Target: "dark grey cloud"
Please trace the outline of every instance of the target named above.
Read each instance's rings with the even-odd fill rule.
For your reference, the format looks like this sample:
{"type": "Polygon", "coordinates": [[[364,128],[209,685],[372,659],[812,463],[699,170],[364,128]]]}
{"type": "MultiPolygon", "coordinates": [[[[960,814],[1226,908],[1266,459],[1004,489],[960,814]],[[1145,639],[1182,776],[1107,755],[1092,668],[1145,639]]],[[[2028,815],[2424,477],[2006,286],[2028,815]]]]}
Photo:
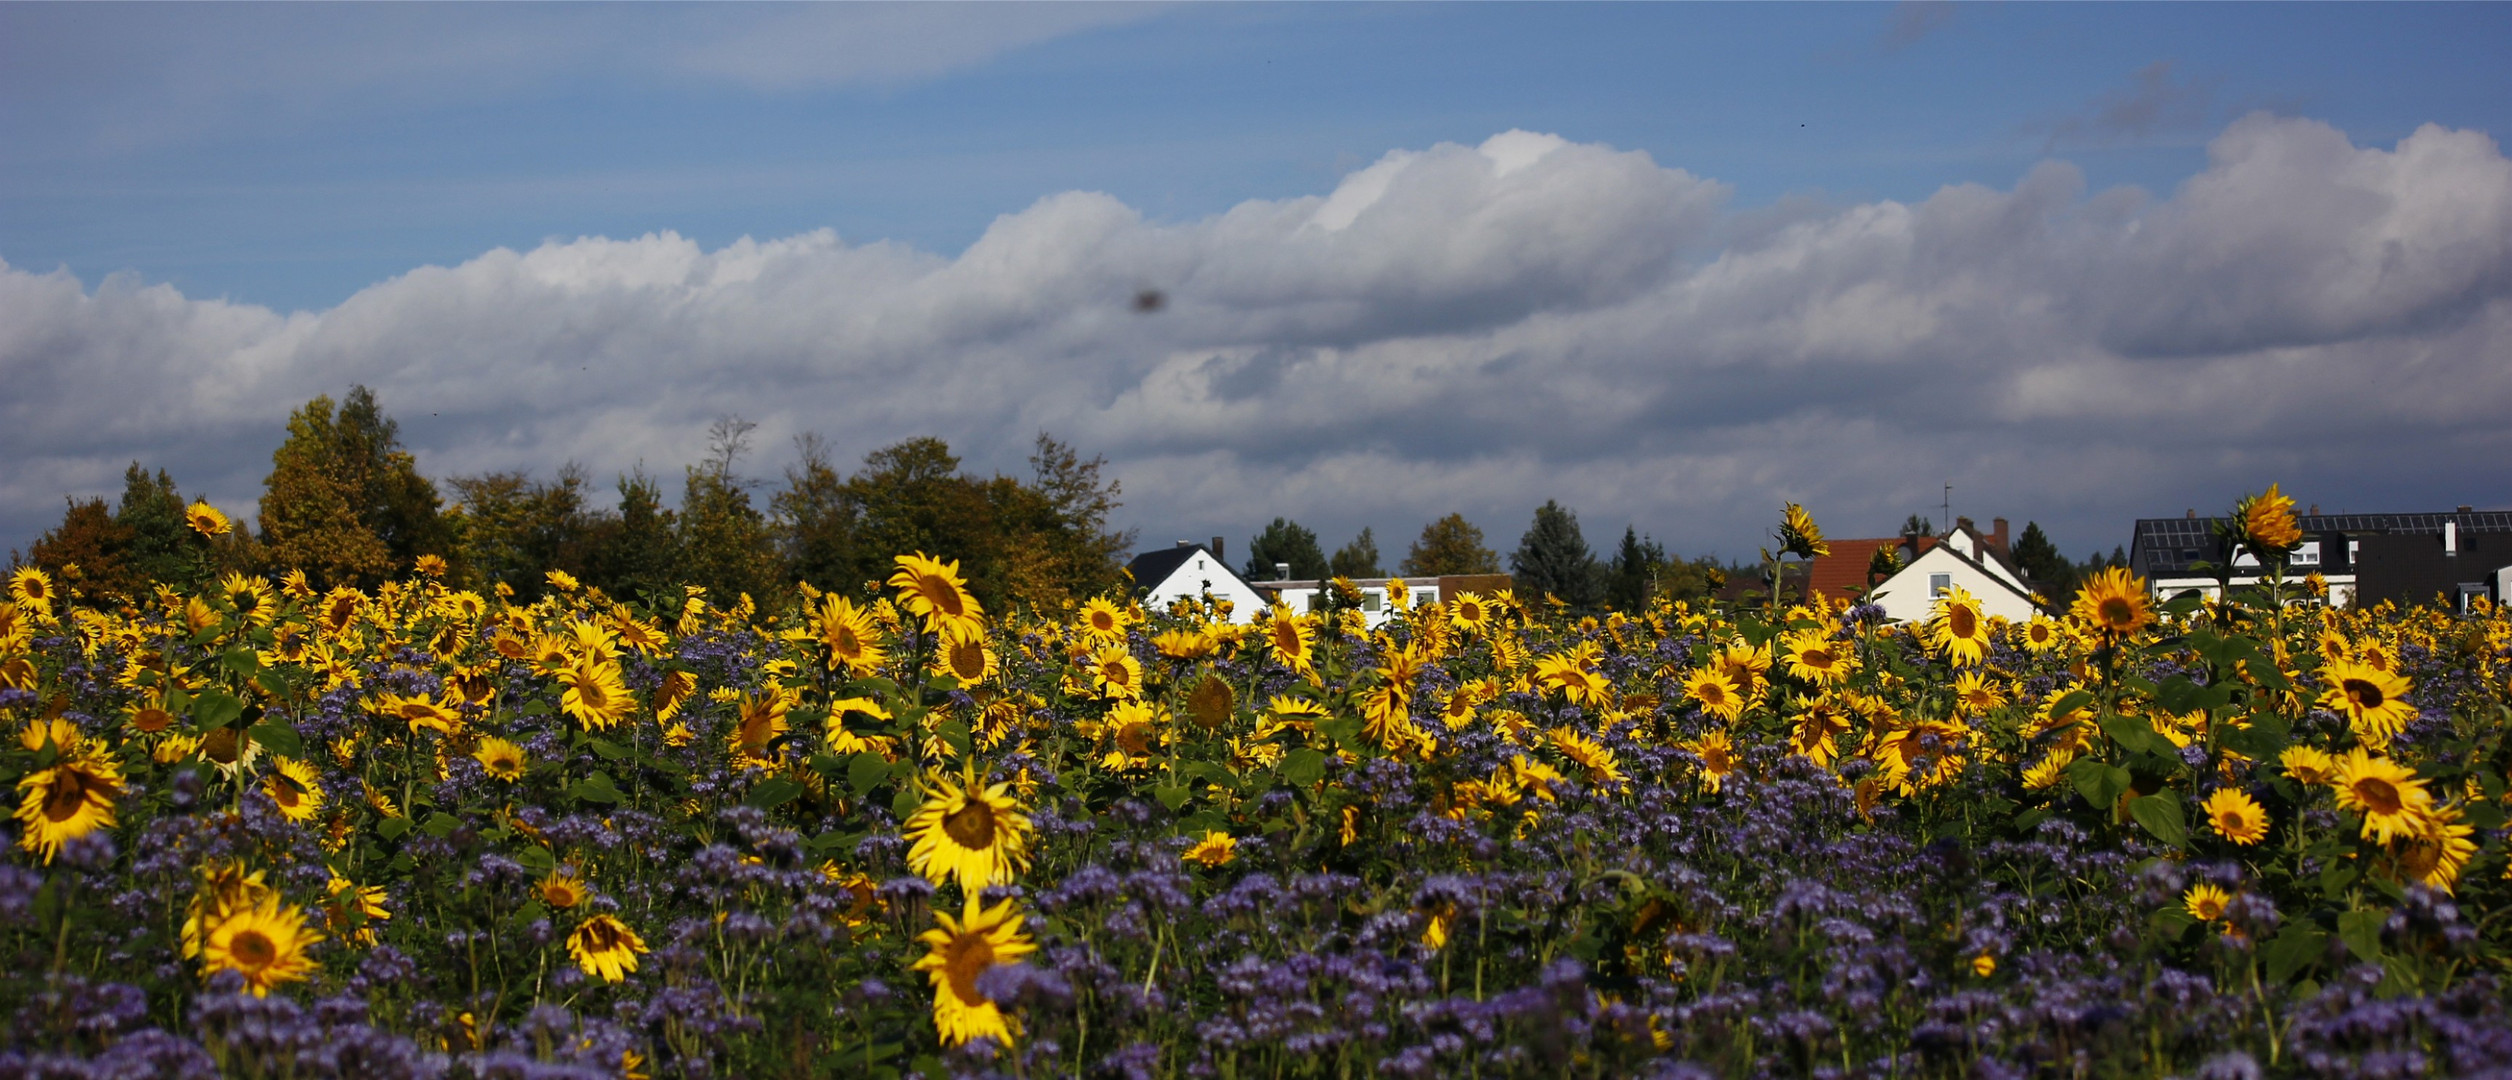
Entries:
{"type": "Polygon", "coordinates": [[[407,272],[322,313],[286,315],[117,277],[89,287],[67,276],[0,267],[0,455],[0,526],[25,539],[57,518],[63,493],[111,494],[134,457],[238,512],[251,506],[287,412],[315,394],[373,385],[432,475],[582,462],[600,476],[642,465],[667,478],[702,454],[710,421],[733,412],[759,422],[757,474],[774,475],[790,436],[817,431],[847,456],[920,434],[941,434],[977,468],[1014,471],[1042,428],[1109,457],[1146,540],[1245,534],[1278,513],[1302,519],[1336,542],[1368,524],[1397,552],[1424,520],[1461,510],[1505,549],[1545,498],[1579,508],[1599,543],[1632,522],[1683,549],[1747,554],[1782,499],[1806,502],[1837,535],[1884,533],[1955,485],[1957,512],[2042,520],[2072,551],[2118,543],[2131,517],[2218,505],[2272,480],[2331,509],[2512,502],[2501,475],[2512,386],[2512,165],[2485,134],[2426,127],[2392,147],[2359,147],[2324,123],[2254,115],[2212,141],[2206,169],[2170,194],[2088,190],[2074,166],[2050,161],[2009,188],[1952,185],[1921,201],[1795,208],[1783,216],[1725,210],[1726,187],[1635,153],[1522,132],[1389,154],[1323,196],[1251,201],[1206,219],[1159,222],[1101,193],[1056,193],[1001,219],[957,258],[818,232],[709,250],[673,234],[560,241],[407,272]],[[1145,287],[1166,295],[1159,311],[1136,310],[1145,287]]]}
{"type": "Polygon", "coordinates": [[[2129,85],[2100,94],[2082,111],[2047,123],[2045,148],[2142,142],[2160,135],[2198,132],[2214,120],[2214,98],[2220,79],[2179,76],[2175,60],[2167,58],[2149,64],[2130,75],[2129,85]]]}
{"type": "Polygon", "coordinates": [[[1949,0],[1900,0],[1894,7],[1882,37],[1883,48],[1888,52],[1906,49],[1950,23],[1956,14],[1956,5],[1949,0]]]}

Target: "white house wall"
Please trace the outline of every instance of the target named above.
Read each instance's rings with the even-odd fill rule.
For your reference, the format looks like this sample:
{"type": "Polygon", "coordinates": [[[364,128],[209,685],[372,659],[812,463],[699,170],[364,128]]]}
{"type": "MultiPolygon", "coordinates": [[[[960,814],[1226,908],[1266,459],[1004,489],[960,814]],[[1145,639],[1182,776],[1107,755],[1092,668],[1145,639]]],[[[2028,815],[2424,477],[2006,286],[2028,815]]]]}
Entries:
{"type": "Polygon", "coordinates": [[[1145,609],[1156,611],[1165,610],[1179,599],[1202,599],[1208,591],[1215,600],[1228,600],[1232,605],[1230,620],[1235,623],[1251,623],[1266,607],[1266,599],[1206,552],[1199,552],[1151,588],[1144,598],[1145,609]]]}
{"type": "Polygon", "coordinates": [[[1930,582],[1933,574],[1947,574],[1948,585],[1962,588],[1978,600],[1983,614],[2003,617],[2015,621],[2028,620],[2035,611],[2027,598],[2016,593],[2003,578],[1940,547],[1933,547],[1874,589],[1866,599],[1882,607],[1888,619],[1899,622],[1925,621],[1933,611],[1936,601],[1930,582]]]}

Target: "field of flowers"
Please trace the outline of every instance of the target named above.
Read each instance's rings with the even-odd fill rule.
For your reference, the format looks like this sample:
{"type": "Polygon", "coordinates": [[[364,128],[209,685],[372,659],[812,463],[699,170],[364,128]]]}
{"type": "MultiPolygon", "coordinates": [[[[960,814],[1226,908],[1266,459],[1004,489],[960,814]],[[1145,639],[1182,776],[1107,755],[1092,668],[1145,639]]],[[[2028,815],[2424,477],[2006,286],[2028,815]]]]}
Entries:
{"type": "MultiPolygon", "coordinates": [[[[178,1077],[2067,1075],[2467,1075],[2512,1065],[2504,807],[2512,617],[2316,607],[2308,580],[2159,605],[2121,571],[2091,582],[2065,616],[2006,624],[1954,592],[1924,626],[1819,601],[1577,616],[1536,597],[1458,595],[1369,625],[1352,606],[1232,623],[1221,610],[1148,611],[1106,598],[1057,613],[980,612],[949,563],[911,554],[879,588],[759,611],[746,596],[605,596],[563,577],[530,606],[444,586],[430,566],[370,592],[233,576],[205,594],[85,603],[22,571],[0,611],[0,775],[19,795],[0,869],[0,1076],[178,1077]]],[[[2245,503],[2242,540],[2277,564],[2279,500],[2245,503]]],[[[1793,506],[1777,541],[1803,558],[1822,538],[1793,506]]]]}

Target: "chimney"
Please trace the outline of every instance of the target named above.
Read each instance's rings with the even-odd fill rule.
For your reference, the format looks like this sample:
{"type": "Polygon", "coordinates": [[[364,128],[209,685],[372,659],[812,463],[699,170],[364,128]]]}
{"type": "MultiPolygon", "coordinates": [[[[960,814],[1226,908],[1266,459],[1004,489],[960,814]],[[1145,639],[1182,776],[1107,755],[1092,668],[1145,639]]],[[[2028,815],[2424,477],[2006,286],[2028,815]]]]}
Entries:
{"type": "Polygon", "coordinates": [[[2319,517],[2321,512],[2317,503],[2310,505],[2306,516],[2319,517]]]}
{"type": "Polygon", "coordinates": [[[2002,517],[1994,517],[1991,538],[1994,546],[2001,550],[2008,549],[2009,531],[2009,520],[2002,517]]]}
{"type": "Polygon", "coordinates": [[[1291,564],[1284,562],[1277,562],[1274,566],[1277,576],[1276,581],[1290,581],[1290,574],[1291,564]]]}
{"type": "Polygon", "coordinates": [[[1217,561],[1227,561],[1224,552],[1224,537],[1214,535],[1211,539],[1210,549],[1213,556],[1217,561]]]}
{"type": "Polygon", "coordinates": [[[2456,507],[2456,513],[2461,514],[2469,514],[2473,512],[2473,506],[2464,504],[2456,507]]]}
{"type": "Polygon", "coordinates": [[[2185,518],[2189,520],[2195,520],[2197,516],[2193,507],[2186,511],[2185,518]]]}
{"type": "Polygon", "coordinates": [[[1190,540],[1180,539],[1175,542],[1177,548],[1188,548],[1194,546],[1190,540]]]}

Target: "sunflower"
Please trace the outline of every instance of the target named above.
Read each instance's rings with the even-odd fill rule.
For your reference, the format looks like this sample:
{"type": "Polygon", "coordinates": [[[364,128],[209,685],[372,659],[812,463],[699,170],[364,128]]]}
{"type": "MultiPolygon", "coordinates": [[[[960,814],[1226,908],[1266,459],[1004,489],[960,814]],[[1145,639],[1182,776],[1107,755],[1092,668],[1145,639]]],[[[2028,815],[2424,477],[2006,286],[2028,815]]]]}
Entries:
{"type": "Polygon", "coordinates": [[[534,885],[534,892],[547,907],[559,910],[573,909],[591,898],[591,891],[573,866],[561,866],[555,868],[534,885]]]}
{"type": "Polygon", "coordinates": [[[2456,807],[2443,807],[2424,817],[2423,827],[2394,847],[2391,860],[2401,876],[2448,893],[2453,892],[2458,877],[2477,850],[2472,827],[2460,821],[2456,807]]]}
{"type": "Polygon", "coordinates": [[[1113,700],[1129,700],[1139,697],[1142,691],[1142,674],[1140,662],[1120,646],[1113,646],[1100,650],[1091,660],[1091,676],[1094,688],[1101,698],[1113,700]]]}
{"type": "Polygon", "coordinates": [[[377,941],[372,924],[389,920],[392,914],[384,904],[388,890],[378,885],[359,886],[352,880],[333,873],[327,887],[326,924],[336,932],[349,931],[354,924],[353,939],[364,945],[375,945],[377,941]]]}
{"type": "Polygon", "coordinates": [[[1023,917],[1015,911],[1015,900],[1006,899],[988,909],[972,890],[958,919],[941,910],[934,913],[937,926],[917,939],[929,946],[929,952],[913,965],[913,970],[928,972],[935,989],[934,1021],[944,1044],[956,1046],[983,1036],[1008,1044],[1015,1034],[1012,1019],[1003,1016],[996,1003],[977,990],[977,978],[996,965],[1016,962],[1036,949],[1022,931],[1023,917]]]}
{"type": "Polygon", "coordinates": [[[1682,748],[1701,760],[1700,773],[1704,788],[1711,792],[1720,791],[1725,777],[1734,771],[1737,761],[1731,741],[1725,731],[1712,731],[1695,740],[1682,744],[1682,748]]]}
{"type": "Polygon", "coordinates": [[[967,590],[956,560],[945,562],[920,553],[896,556],[893,561],[898,568],[886,583],[898,591],[903,602],[910,612],[923,618],[928,630],[938,630],[949,624],[967,624],[974,628],[983,628],[983,614],[980,604],[967,590]]]}
{"type": "Polygon", "coordinates": [[[610,914],[597,914],[581,923],[567,938],[567,949],[585,974],[599,976],[609,983],[619,983],[638,968],[638,955],[648,951],[641,937],[623,922],[610,914]]]}
{"type": "Polygon", "coordinates": [[[1314,635],[1314,625],[1311,619],[1292,614],[1287,607],[1277,604],[1267,613],[1265,629],[1266,641],[1277,660],[1285,666],[1304,675],[1315,675],[1311,664],[1311,652],[1314,635]]]}
{"type": "Polygon", "coordinates": [[[1084,633],[1094,640],[1105,641],[1122,640],[1132,622],[1130,614],[1105,597],[1094,597],[1084,603],[1079,614],[1079,624],[1084,633]]]}
{"type": "Polygon", "coordinates": [[[2339,760],[2332,780],[2339,808],[2357,811],[2363,816],[2362,837],[2386,844],[2396,836],[2417,833],[2434,807],[2432,796],[2413,772],[2386,758],[2371,756],[2358,747],[2339,760]]]}
{"type": "Polygon", "coordinates": [[[2075,751],[2069,748],[2053,748],[2046,756],[2026,769],[2022,776],[2023,786],[2029,790],[2044,790],[2054,787],[2066,778],[2065,768],[2074,761],[2075,751]]]}
{"type": "Polygon", "coordinates": [[[620,667],[616,663],[598,660],[583,660],[568,665],[559,671],[557,677],[566,687],[561,698],[561,709],[588,730],[606,730],[627,716],[635,703],[625,685],[620,667]]]}
{"type": "Polygon", "coordinates": [[[1461,592],[1447,604],[1449,622],[1455,628],[1469,632],[1480,631],[1491,618],[1491,607],[1488,601],[1477,592],[1461,592]]]}
{"type": "Polygon", "coordinates": [[[1561,691],[1570,703],[1580,705],[1598,704],[1606,701],[1611,693],[1611,686],[1604,677],[1589,669],[1590,657],[1576,651],[1545,656],[1537,661],[1535,675],[1540,683],[1561,691]]]}
{"type": "Polygon", "coordinates": [[[2311,746],[2297,744],[2287,748],[2279,755],[2279,764],[2286,775],[2296,783],[2307,785],[2317,785],[2331,782],[2336,775],[2337,763],[2329,754],[2311,746]]]}
{"type": "Polygon", "coordinates": [[[1849,718],[1839,706],[1827,697],[1808,702],[1799,711],[1791,733],[1789,747],[1792,752],[1806,757],[1819,766],[1827,767],[1836,755],[1836,740],[1847,733],[1849,718]]]}
{"type": "Polygon", "coordinates": [[[2375,749],[2386,746],[2417,714],[2415,708],[2402,699],[2410,687],[2406,679],[2394,673],[2361,664],[2342,662],[2322,666],[2318,678],[2328,688],[2317,701],[2321,706],[2346,715],[2359,741],[2375,749]]]}
{"type": "Polygon", "coordinates": [[[2303,535],[2294,513],[2294,500],[2282,495],[2277,484],[2271,483],[2263,494],[2242,499],[2235,510],[2241,537],[2255,554],[2270,555],[2288,552],[2301,542],[2303,535]]]}
{"type": "Polygon", "coordinates": [[[48,617],[59,594],[51,579],[42,569],[34,566],[23,566],[10,575],[8,590],[10,597],[23,608],[40,617],[48,617]]]}
{"type": "Polygon", "coordinates": [[[831,669],[843,668],[858,677],[873,675],[888,657],[878,638],[871,614],[842,597],[830,593],[822,598],[814,614],[814,631],[829,653],[831,669]]]}
{"type": "Polygon", "coordinates": [[[2255,845],[2267,836],[2270,823],[2266,810],[2251,796],[2237,788],[2227,787],[2215,790],[2202,805],[2202,810],[2217,833],[2233,843],[2244,845],[2255,845]]]}
{"type": "Polygon", "coordinates": [[[316,612],[318,624],[328,633],[336,636],[345,633],[364,607],[367,597],[361,592],[346,585],[333,589],[322,598],[316,612]]]}
{"type": "Polygon", "coordinates": [[[284,757],[274,757],[274,770],[264,778],[262,786],[281,814],[290,821],[302,822],[311,820],[319,814],[326,800],[316,769],[311,764],[284,757]]]}
{"type": "Polygon", "coordinates": [[[1856,671],[1857,663],[1842,643],[1832,641],[1827,633],[1809,630],[1790,635],[1783,644],[1787,654],[1787,667],[1790,675],[1824,687],[1838,685],[1856,671]]]}
{"type": "Polygon", "coordinates": [[[1183,861],[1198,863],[1208,868],[1216,868],[1227,864],[1235,858],[1236,839],[1225,832],[1211,829],[1195,844],[1181,855],[1183,861]]]}
{"type": "Polygon", "coordinates": [[[1958,586],[1951,586],[1937,600],[1926,630],[1928,644],[1956,667],[1979,664],[1986,656],[1989,630],[1976,598],[1958,586]]]}
{"type": "Polygon", "coordinates": [[[1549,739],[1565,758],[1585,771],[1587,782],[1593,784],[1619,784],[1626,780],[1617,757],[1611,750],[1595,740],[1564,726],[1548,732],[1549,739]]]}
{"type": "Polygon", "coordinates": [[[776,739],[789,731],[787,716],[793,702],[784,694],[772,691],[764,695],[744,693],[737,698],[736,709],[737,720],[725,737],[728,750],[737,756],[754,757],[763,754],[776,739]]]}
{"type": "Polygon", "coordinates": [[[2029,652],[2035,654],[2047,653],[2060,645],[2064,639],[2062,628],[2052,620],[2037,613],[2026,623],[2022,624],[2019,634],[2022,646],[2029,652]]]}
{"type": "Polygon", "coordinates": [[[512,782],[521,779],[528,767],[528,757],[520,745],[504,738],[491,736],[481,739],[472,754],[488,775],[502,781],[512,782]]]}
{"type": "Polygon", "coordinates": [[[2201,883],[2189,888],[2184,895],[2182,904],[2189,915],[2202,922],[2214,922],[2223,919],[2231,897],[2224,889],[2212,884],[2201,883]]]}
{"type": "Polygon", "coordinates": [[[909,855],[910,868],[936,885],[953,878],[971,898],[990,884],[1009,882],[1028,865],[1030,820],[1010,794],[1008,782],[985,786],[972,774],[963,785],[941,776],[926,781],[927,799],[906,824],[904,833],[913,842],[909,855]]]}
{"type": "Polygon", "coordinates": [[[997,658],[987,643],[983,632],[966,629],[964,625],[958,625],[942,633],[934,666],[937,672],[953,677],[964,687],[974,686],[999,671],[997,658]]]}
{"type": "Polygon", "coordinates": [[[1728,676],[1715,669],[1707,667],[1695,670],[1685,681],[1686,693],[1698,703],[1703,714],[1715,717],[1723,721],[1732,722],[1740,716],[1745,706],[1745,700],[1728,676]]]}
{"type": "Polygon", "coordinates": [[[1956,713],[1960,715],[1977,717],[2006,704],[2006,698],[2003,692],[1979,671],[1966,671],[1957,676],[1953,687],[1956,713]]]}
{"type": "Polygon", "coordinates": [[[1729,644],[1712,659],[1711,666],[1725,675],[1737,692],[1748,697],[1758,694],[1762,690],[1773,663],[1768,646],[1751,645],[1739,639],[1729,644]]]}
{"type": "Polygon", "coordinates": [[[254,902],[231,909],[207,932],[201,952],[203,975],[231,969],[242,975],[248,988],[257,996],[264,996],[278,983],[302,980],[320,967],[305,955],[310,946],[323,940],[323,934],[306,926],[301,909],[282,905],[275,894],[263,893],[254,902]]]}
{"type": "Polygon", "coordinates": [[[39,853],[48,865],[66,842],[115,825],[115,801],[120,794],[122,777],[114,760],[73,734],[66,742],[53,735],[60,749],[53,766],[31,772],[17,781],[22,800],[14,815],[24,826],[18,845],[26,851],[39,853]]]}
{"type": "Polygon", "coordinates": [[[1821,531],[1807,511],[1798,504],[1789,501],[1785,506],[1779,536],[1783,552],[1796,554],[1803,558],[1810,559],[1825,557],[1830,553],[1821,531]]]}
{"type": "Polygon", "coordinates": [[[1171,660],[1190,661],[1208,656],[1217,648],[1217,643],[1212,636],[1198,629],[1167,630],[1151,639],[1153,646],[1160,655],[1171,660]]]}
{"type": "Polygon", "coordinates": [[[1166,742],[1161,713],[1137,700],[1117,703],[1100,725],[1100,731],[1113,745],[1101,764],[1108,769],[1128,769],[1146,767],[1150,764],[1149,757],[1155,748],[1166,742]]]}
{"type": "Polygon", "coordinates": [[[197,500],[185,510],[186,524],[197,533],[205,537],[223,536],[231,530],[232,524],[226,515],[204,500],[197,500]]]}
{"type": "Polygon", "coordinates": [[[2127,639],[2155,621],[2146,583],[2123,567],[2110,567],[2097,573],[2081,587],[2069,611],[2079,622],[2115,641],[2127,639]]]}

